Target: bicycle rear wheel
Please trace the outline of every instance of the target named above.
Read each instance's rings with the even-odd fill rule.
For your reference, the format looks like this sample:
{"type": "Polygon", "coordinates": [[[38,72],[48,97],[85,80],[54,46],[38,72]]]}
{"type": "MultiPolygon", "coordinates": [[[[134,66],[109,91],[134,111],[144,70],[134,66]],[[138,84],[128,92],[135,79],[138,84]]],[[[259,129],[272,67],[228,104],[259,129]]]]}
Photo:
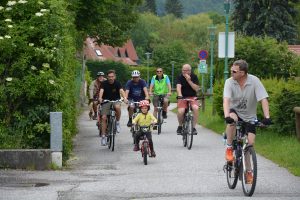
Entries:
{"type": "Polygon", "coordinates": [[[148,146],[146,142],[144,142],[143,145],[142,149],[143,148],[142,154],[143,152],[143,159],[144,165],[147,165],[147,161],[148,151],[148,146]]]}
{"type": "Polygon", "coordinates": [[[192,148],[193,138],[193,123],[192,125],[193,121],[193,118],[192,117],[186,122],[187,124],[187,135],[186,133],[187,137],[187,148],[190,150],[192,148]]]}
{"type": "Polygon", "coordinates": [[[242,173],[243,171],[242,178],[242,183],[243,191],[245,196],[252,196],[254,192],[256,186],[257,176],[257,160],[255,151],[253,147],[254,146],[249,146],[244,150],[243,157],[243,168],[242,173]],[[252,181],[248,180],[247,179],[247,173],[253,174],[252,175],[252,181]]]}
{"type": "Polygon", "coordinates": [[[226,175],[228,187],[231,189],[235,189],[235,187],[236,187],[239,175],[239,168],[238,161],[235,155],[236,155],[235,149],[233,153],[234,157],[234,161],[230,162],[227,162],[225,165],[226,175]]]}

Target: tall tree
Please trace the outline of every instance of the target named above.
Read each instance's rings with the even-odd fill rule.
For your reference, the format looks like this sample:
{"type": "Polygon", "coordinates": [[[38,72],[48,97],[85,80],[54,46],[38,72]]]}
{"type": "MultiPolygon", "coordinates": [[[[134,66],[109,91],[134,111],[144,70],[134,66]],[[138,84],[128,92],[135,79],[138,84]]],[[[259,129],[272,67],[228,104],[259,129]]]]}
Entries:
{"type": "Polygon", "coordinates": [[[101,4],[98,0],[70,0],[70,9],[73,9],[76,16],[75,21],[77,29],[85,36],[97,38],[97,42],[107,44],[114,46],[121,45],[128,39],[129,35],[129,31],[132,27],[137,19],[136,7],[143,1],[139,0],[101,0],[101,4]]]}
{"type": "Polygon", "coordinates": [[[157,15],[157,11],[156,0],[145,0],[143,4],[143,5],[140,6],[139,10],[142,12],[150,12],[156,15],[157,15]]]}
{"type": "Polygon", "coordinates": [[[166,13],[168,14],[172,14],[178,18],[182,18],[183,12],[183,7],[180,1],[181,0],[166,0],[165,9],[166,13]]]}
{"type": "Polygon", "coordinates": [[[279,41],[286,41],[290,44],[296,43],[297,35],[297,28],[294,22],[294,19],[296,15],[296,11],[292,5],[300,1],[298,0],[254,0],[248,1],[238,0],[234,0],[234,10],[232,16],[233,23],[235,31],[251,36],[263,36],[267,35],[276,39],[279,41]]]}

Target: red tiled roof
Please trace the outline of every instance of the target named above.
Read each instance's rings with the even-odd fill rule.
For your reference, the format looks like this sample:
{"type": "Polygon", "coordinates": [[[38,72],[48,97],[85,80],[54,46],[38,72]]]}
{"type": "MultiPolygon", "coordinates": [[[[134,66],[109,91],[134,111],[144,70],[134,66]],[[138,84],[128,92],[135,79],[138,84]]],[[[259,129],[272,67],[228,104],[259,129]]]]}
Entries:
{"type": "Polygon", "coordinates": [[[300,45],[288,45],[288,49],[293,52],[299,56],[300,56],[300,45]]]}
{"type": "Polygon", "coordinates": [[[97,60],[101,61],[108,60],[112,60],[117,62],[121,62],[128,65],[132,65],[134,66],[138,65],[137,62],[139,60],[136,52],[132,42],[133,41],[129,40],[125,43],[123,47],[114,47],[102,44],[101,46],[94,42],[94,39],[90,38],[87,38],[85,42],[84,54],[85,54],[87,60],[97,60]],[[100,50],[100,51],[102,55],[97,55],[96,50],[100,50]]]}

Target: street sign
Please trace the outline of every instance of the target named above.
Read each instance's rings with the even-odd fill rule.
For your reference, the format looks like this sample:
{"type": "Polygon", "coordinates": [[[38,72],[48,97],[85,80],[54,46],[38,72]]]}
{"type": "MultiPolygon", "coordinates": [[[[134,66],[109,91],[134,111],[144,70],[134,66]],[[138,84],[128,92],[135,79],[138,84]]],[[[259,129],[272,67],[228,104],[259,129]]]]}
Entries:
{"type": "Polygon", "coordinates": [[[199,51],[199,52],[198,56],[200,60],[206,60],[208,56],[208,52],[206,50],[203,50],[199,51]]]}
{"type": "Polygon", "coordinates": [[[207,67],[206,60],[200,60],[200,63],[198,65],[198,72],[201,74],[207,74],[207,67]]]}
{"type": "MultiPolygon", "coordinates": [[[[228,58],[234,58],[235,48],[235,33],[233,32],[229,32],[228,35],[228,48],[227,46],[228,54],[228,58]]],[[[218,49],[218,58],[225,58],[225,32],[219,32],[218,49]]]]}

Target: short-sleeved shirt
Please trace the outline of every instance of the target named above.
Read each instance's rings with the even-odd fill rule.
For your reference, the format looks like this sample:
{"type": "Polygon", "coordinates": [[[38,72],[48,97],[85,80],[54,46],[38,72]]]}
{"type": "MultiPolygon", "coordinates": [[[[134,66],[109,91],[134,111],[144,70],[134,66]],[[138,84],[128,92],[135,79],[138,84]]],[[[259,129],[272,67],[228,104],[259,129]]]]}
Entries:
{"type": "MultiPolygon", "coordinates": [[[[181,84],[182,87],[181,88],[182,96],[185,97],[195,97],[197,96],[197,92],[194,90],[193,89],[188,82],[187,82],[185,77],[181,74],[177,77],[177,84],[181,84]]],[[[192,73],[190,76],[191,78],[191,80],[194,84],[199,85],[199,81],[197,76],[196,75],[192,73]]]]}
{"type": "Polygon", "coordinates": [[[149,126],[153,121],[153,123],[157,123],[157,119],[154,117],[152,113],[148,112],[146,115],[142,113],[140,113],[133,119],[133,123],[135,123],[141,126],[149,126]]]}
{"type": "Polygon", "coordinates": [[[146,87],[146,82],[142,79],[141,79],[137,82],[133,82],[135,81],[129,80],[126,84],[126,90],[129,90],[128,99],[131,100],[136,101],[140,101],[145,99],[145,94],[143,89],[146,87]]]}
{"type": "Polygon", "coordinates": [[[122,87],[120,83],[121,82],[119,82],[115,80],[114,83],[111,84],[107,81],[109,80],[107,80],[103,82],[101,87],[104,91],[103,94],[102,99],[112,100],[116,100],[120,99],[120,90],[122,87]]]}
{"type": "Polygon", "coordinates": [[[236,111],[239,117],[245,121],[249,121],[252,120],[257,117],[256,112],[257,114],[257,102],[261,101],[263,99],[268,97],[267,91],[265,89],[261,82],[256,76],[249,74],[248,73],[246,82],[243,91],[241,88],[238,82],[232,78],[227,79],[224,86],[223,97],[229,98],[230,100],[230,109],[232,109],[236,111]]]}

